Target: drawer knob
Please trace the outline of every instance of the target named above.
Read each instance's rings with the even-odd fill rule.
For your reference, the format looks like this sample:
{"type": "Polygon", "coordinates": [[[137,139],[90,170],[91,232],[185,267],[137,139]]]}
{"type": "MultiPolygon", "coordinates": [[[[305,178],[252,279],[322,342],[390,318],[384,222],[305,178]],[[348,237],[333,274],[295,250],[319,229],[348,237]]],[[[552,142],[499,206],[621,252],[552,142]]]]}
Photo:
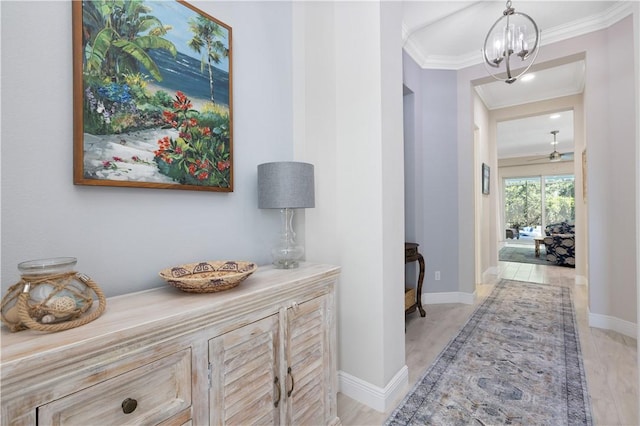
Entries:
{"type": "Polygon", "coordinates": [[[130,398],[126,398],[122,403],[122,409],[125,414],[129,414],[133,412],[137,407],[137,401],[134,399],[130,398]]]}

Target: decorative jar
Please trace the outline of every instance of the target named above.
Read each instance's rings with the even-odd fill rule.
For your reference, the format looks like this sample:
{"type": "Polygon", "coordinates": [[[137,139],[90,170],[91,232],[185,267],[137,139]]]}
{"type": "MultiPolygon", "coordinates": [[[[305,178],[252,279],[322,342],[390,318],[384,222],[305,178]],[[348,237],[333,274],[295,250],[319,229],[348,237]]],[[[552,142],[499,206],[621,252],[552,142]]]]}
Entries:
{"type": "Polygon", "coordinates": [[[14,332],[28,328],[44,331],[59,331],[87,323],[98,317],[103,311],[106,305],[106,301],[104,295],[98,286],[87,276],[73,270],[77,262],[76,257],[59,257],[33,260],[18,263],[18,269],[21,274],[21,280],[10,288],[3,299],[0,312],[2,321],[14,332]],[[94,298],[99,301],[97,308],[85,315],[93,306],[94,298]]]}

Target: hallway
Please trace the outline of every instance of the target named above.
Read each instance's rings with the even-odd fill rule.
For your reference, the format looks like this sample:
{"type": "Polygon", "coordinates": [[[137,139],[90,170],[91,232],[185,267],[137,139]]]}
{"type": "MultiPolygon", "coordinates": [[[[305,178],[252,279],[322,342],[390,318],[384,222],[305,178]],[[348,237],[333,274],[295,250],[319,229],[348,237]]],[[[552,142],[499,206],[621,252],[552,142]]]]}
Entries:
{"type": "MultiPolygon", "coordinates": [[[[636,340],[612,331],[588,327],[587,287],[575,285],[575,270],[570,268],[506,262],[499,262],[499,278],[569,286],[573,289],[573,300],[584,362],[595,425],[638,425],[637,351],[636,340]]],[[[478,304],[490,293],[493,284],[484,284],[478,287],[478,297],[475,305],[452,304],[426,305],[427,317],[422,318],[415,314],[407,316],[406,351],[406,364],[409,369],[409,386],[412,387],[425,370],[465,323],[478,304]]],[[[386,413],[380,413],[338,393],[338,414],[344,426],[357,425],[381,425],[404,396],[400,397],[386,413]]]]}

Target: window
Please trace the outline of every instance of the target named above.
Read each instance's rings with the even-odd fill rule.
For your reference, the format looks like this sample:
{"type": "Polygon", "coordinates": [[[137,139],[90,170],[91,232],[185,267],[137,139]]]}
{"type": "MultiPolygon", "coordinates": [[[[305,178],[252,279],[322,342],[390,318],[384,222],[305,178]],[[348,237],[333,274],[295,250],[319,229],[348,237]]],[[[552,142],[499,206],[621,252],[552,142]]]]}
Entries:
{"type": "Polygon", "coordinates": [[[558,176],[547,176],[543,177],[544,181],[545,217],[545,225],[564,221],[573,223],[575,220],[575,188],[574,175],[560,175],[558,176]]]}
{"type": "Polygon", "coordinates": [[[574,175],[556,175],[552,176],[544,176],[505,178],[503,187],[504,193],[504,208],[505,228],[517,228],[522,236],[539,236],[544,234],[543,230],[546,225],[563,221],[574,222],[575,218],[575,188],[574,175]]]}

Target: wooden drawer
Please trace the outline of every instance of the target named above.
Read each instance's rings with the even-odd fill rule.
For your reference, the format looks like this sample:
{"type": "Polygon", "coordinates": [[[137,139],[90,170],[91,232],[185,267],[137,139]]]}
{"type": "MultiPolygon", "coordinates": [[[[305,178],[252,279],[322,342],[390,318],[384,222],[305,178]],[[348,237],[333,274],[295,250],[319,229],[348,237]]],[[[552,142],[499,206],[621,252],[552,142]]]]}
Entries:
{"type": "MultiPolygon", "coordinates": [[[[50,425],[145,424],[156,424],[166,421],[191,406],[191,349],[185,349],[168,356],[57,400],[51,402],[38,408],[38,424],[50,425]],[[128,414],[124,413],[123,402],[129,398],[137,402],[135,409],[128,414]]],[[[184,413],[179,418],[183,419],[179,424],[184,423],[184,413]]]]}

